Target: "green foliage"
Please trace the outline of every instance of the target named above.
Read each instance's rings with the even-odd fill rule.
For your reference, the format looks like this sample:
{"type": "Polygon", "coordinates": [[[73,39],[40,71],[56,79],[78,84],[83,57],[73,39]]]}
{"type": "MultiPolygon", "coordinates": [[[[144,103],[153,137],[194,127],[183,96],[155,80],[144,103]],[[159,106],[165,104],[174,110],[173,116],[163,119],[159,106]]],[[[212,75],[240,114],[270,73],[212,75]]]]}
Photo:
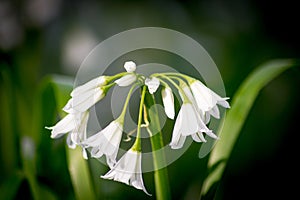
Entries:
{"type": "MultiPolygon", "coordinates": [[[[236,92],[233,98],[231,105],[231,109],[227,112],[224,125],[218,134],[221,138],[216,144],[210,154],[208,165],[209,168],[213,168],[206,179],[203,188],[203,195],[210,194],[211,189],[216,189],[215,185],[222,177],[226,163],[231,154],[232,150],[234,146],[250,110],[261,89],[272,80],[283,72],[296,64],[293,60],[274,60],[266,63],[259,67],[255,70],[245,79],[236,92]]],[[[199,150],[201,154],[201,152],[204,148],[199,150]]]]}

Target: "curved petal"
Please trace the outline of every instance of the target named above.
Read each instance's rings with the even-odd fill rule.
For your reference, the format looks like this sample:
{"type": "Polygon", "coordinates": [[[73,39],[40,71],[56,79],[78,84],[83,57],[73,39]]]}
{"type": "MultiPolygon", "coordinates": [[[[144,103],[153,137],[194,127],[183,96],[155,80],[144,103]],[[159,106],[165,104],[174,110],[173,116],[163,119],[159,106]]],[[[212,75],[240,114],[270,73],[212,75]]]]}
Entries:
{"type": "Polygon", "coordinates": [[[174,103],[174,98],[171,88],[167,87],[166,87],[164,88],[163,88],[161,92],[162,94],[162,98],[165,112],[168,117],[168,118],[173,119],[174,119],[175,114],[174,103]]]}
{"type": "Polygon", "coordinates": [[[106,84],[106,77],[104,76],[100,76],[98,77],[93,79],[84,84],[77,87],[71,92],[71,96],[73,97],[81,95],[81,94],[93,89],[96,89],[94,88],[102,86],[106,84]]]}
{"type": "Polygon", "coordinates": [[[191,135],[194,141],[197,142],[207,142],[202,133],[203,132],[198,132],[196,133],[191,135]]]}
{"type": "Polygon", "coordinates": [[[212,91],[199,81],[194,81],[190,86],[193,94],[195,98],[198,108],[204,111],[208,111],[209,110],[214,106],[216,105],[217,101],[213,96],[212,91]]]}
{"type": "Polygon", "coordinates": [[[66,133],[69,132],[75,128],[75,124],[74,115],[72,114],[68,114],[54,126],[50,127],[45,127],[48,129],[52,130],[51,133],[51,138],[56,138],[60,137],[66,133]]]}
{"type": "Polygon", "coordinates": [[[187,136],[192,134],[198,131],[198,117],[196,111],[193,106],[192,104],[188,103],[184,103],[182,106],[181,111],[182,109],[182,120],[181,131],[183,136],[187,136]]]}
{"type": "Polygon", "coordinates": [[[119,79],[118,79],[114,82],[119,85],[121,87],[129,86],[130,85],[136,81],[137,77],[135,74],[131,73],[132,74],[128,74],[124,76],[119,79]]]}

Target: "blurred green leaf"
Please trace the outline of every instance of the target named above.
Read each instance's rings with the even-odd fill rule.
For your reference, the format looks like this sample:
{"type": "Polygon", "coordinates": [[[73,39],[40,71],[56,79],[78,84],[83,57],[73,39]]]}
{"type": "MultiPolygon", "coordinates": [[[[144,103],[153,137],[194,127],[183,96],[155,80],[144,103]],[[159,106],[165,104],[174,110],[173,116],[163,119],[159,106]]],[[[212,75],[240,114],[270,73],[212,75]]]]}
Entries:
{"type": "Polygon", "coordinates": [[[24,177],[22,173],[18,171],[17,171],[7,179],[0,187],[0,199],[5,199],[9,200],[10,199],[14,199],[21,183],[24,177]]]}
{"type": "MultiPolygon", "coordinates": [[[[210,168],[218,163],[217,167],[210,173],[204,183],[202,191],[202,195],[206,195],[209,191],[210,187],[220,180],[224,171],[226,164],[226,162],[230,155],[244,123],[253,104],[261,89],[272,80],[290,67],[295,65],[296,63],[291,60],[285,59],[287,60],[274,60],[266,63],[259,67],[248,76],[241,85],[235,94],[231,103],[231,109],[228,110],[225,120],[224,126],[219,134],[218,134],[221,138],[216,144],[212,151],[211,151],[208,163],[208,167],[210,168]]],[[[201,148],[199,154],[200,154],[202,149],[201,148]]]]}
{"type": "MultiPolygon", "coordinates": [[[[75,193],[76,199],[81,200],[89,199],[91,200],[96,199],[91,176],[89,169],[88,162],[82,158],[82,154],[80,148],[70,149],[66,146],[67,158],[68,167],[70,174],[72,183],[75,193]]],[[[66,103],[69,98],[70,93],[73,88],[73,80],[67,77],[59,76],[52,76],[52,82],[56,99],[58,109],[61,109],[66,103]]]]}
{"type": "Polygon", "coordinates": [[[75,192],[76,199],[80,200],[84,200],[87,199],[92,200],[96,199],[94,190],[93,189],[93,185],[91,176],[89,170],[88,166],[87,161],[83,159],[82,155],[81,148],[77,147],[76,149],[71,149],[66,146],[67,156],[68,162],[68,166],[72,181],[72,182],[75,192]]]}

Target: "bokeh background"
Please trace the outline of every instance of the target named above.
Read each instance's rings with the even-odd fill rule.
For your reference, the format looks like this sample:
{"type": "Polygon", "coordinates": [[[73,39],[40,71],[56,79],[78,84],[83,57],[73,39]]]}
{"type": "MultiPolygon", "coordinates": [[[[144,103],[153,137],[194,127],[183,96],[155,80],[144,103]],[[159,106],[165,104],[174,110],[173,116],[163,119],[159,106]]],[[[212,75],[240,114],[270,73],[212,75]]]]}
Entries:
{"type": "MultiPolygon", "coordinates": [[[[253,69],[265,61],[275,58],[300,58],[300,42],[297,3],[291,0],[280,2],[264,2],[252,0],[236,0],[227,2],[218,0],[147,1],[127,0],[122,1],[20,0],[0,0],[0,7],[0,145],[0,193],[9,194],[14,199],[33,199],[28,182],[24,178],[16,188],[14,178],[23,172],[24,166],[22,159],[25,149],[38,152],[35,158],[36,181],[59,199],[75,199],[65,159],[65,144],[63,139],[56,141],[51,140],[49,131],[42,129],[46,125],[53,124],[57,119],[46,115],[56,111],[54,103],[49,101],[46,108],[37,103],[37,95],[45,78],[52,74],[66,75],[74,78],[79,67],[84,58],[97,44],[111,36],[125,30],[139,27],[152,26],[162,27],[176,30],[188,35],[203,45],[214,60],[222,75],[228,96],[232,97],[241,83],[253,69]],[[40,134],[39,138],[29,142],[22,136],[32,136],[33,132],[40,134]],[[42,109],[44,114],[37,119],[35,113],[42,109]]],[[[260,199],[278,197],[288,199],[297,194],[298,170],[298,124],[300,73],[299,68],[293,68],[285,72],[264,88],[256,100],[231,156],[218,192],[217,199],[260,199]]],[[[185,155],[168,167],[173,199],[198,199],[202,174],[203,162],[197,158],[200,144],[193,144],[185,155]]],[[[96,192],[100,199],[154,199],[128,186],[97,178],[108,169],[96,160],[91,160],[89,164],[95,168],[93,176],[96,192]]],[[[153,173],[144,174],[145,184],[149,191],[154,194],[153,173]]],[[[43,101],[47,103],[47,96],[43,96],[43,101]]],[[[4,200],[9,197],[0,195],[4,200]]]]}

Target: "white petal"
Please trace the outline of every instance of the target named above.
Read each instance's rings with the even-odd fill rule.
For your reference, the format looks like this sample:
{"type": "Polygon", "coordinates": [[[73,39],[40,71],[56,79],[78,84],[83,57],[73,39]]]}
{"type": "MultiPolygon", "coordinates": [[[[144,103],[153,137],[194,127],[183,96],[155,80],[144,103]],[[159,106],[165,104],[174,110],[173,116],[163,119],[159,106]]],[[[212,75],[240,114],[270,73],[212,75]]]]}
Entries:
{"type": "Polygon", "coordinates": [[[194,134],[192,134],[192,137],[195,142],[207,142],[202,133],[203,132],[198,132],[194,134]]]}
{"type": "Polygon", "coordinates": [[[72,109],[78,112],[84,112],[88,110],[88,109],[94,105],[99,101],[105,96],[105,94],[102,89],[98,88],[95,89],[90,91],[82,94],[80,98],[77,97],[73,98],[73,105],[72,109]]]}
{"type": "Polygon", "coordinates": [[[220,117],[220,113],[218,108],[216,104],[210,111],[208,111],[210,115],[211,115],[217,119],[221,118],[220,117]]]}
{"type": "Polygon", "coordinates": [[[70,114],[68,114],[54,126],[52,127],[45,127],[48,129],[52,130],[51,133],[51,138],[57,138],[63,135],[68,132],[69,132],[75,128],[75,124],[74,115],[70,114]]]}
{"type": "Polygon", "coordinates": [[[175,122],[175,124],[173,130],[172,137],[171,141],[169,145],[170,145],[172,149],[178,149],[182,147],[185,141],[186,137],[181,134],[182,133],[181,128],[183,121],[182,116],[183,118],[183,115],[182,110],[180,110],[175,122]]]}
{"type": "Polygon", "coordinates": [[[220,138],[211,131],[207,131],[209,132],[205,132],[208,136],[214,139],[218,139],[220,138]]]}
{"type": "Polygon", "coordinates": [[[135,74],[128,74],[124,76],[119,79],[116,80],[115,83],[122,87],[128,86],[135,82],[137,78],[135,74]]]}
{"type": "Polygon", "coordinates": [[[182,134],[183,136],[187,136],[192,134],[198,131],[198,117],[196,111],[193,106],[192,104],[188,103],[184,103],[180,111],[182,110],[182,120],[183,120],[181,128],[182,134]]]}
{"type": "Polygon", "coordinates": [[[216,105],[217,101],[214,97],[212,91],[199,81],[194,81],[190,86],[192,90],[194,96],[198,107],[200,110],[207,111],[211,109],[212,109],[212,107],[216,105]]]}
{"type": "Polygon", "coordinates": [[[174,103],[174,99],[173,94],[171,88],[167,87],[166,87],[164,88],[163,88],[161,93],[162,93],[163,104],[164,106],[165,112],[168,117],[168,118],[173,119],[174,119],[175,114],[174,103]]]}
{"type": "Polygon", "coordinates": [[[146,194],[150,195],[149,194],[146,190],[143,183],[141,167],[141,153],[139,152],[133,151],[131,148],[129,151],[125,153],[117,163],[108,173],[103,176],[101,176],[101,178],[108,179],[112,179],[132,186],[138,189],[143,190],[146,194]]]}
{"type": "Polygon", "coordinates": [[[103,154],[106,155],[107,161],[109,166],[111,167],[116,163],[116,159],[118,150],[122,135],[122,127],[120,123],[116,121],[112,121],[108,126],[101,131],[85,140],[82,144],[85,148],[90,147],[92,147],[91,156],[96,158],[100,158],[103,154]]]}
{"type": "Polygon", "coordinates": [[[88,158],[87,153],[85,148],[82,148],[82,154],[84,159],[87,160],[88,158]]]}
{"type": "Polygon", "coordinates": [[[65,106],[64,106],[62,110],[68,113],[74,113],[72,108],[72,104],[73,100],[72,98],[70,99],[69,99],[65,106]]]}
{"type": "Polygon", "coordinates": [[[72,142],[71,138],[71,134],[68,134],[67,140],[66,141],[69,148],[74,149],[76,148],[76,144],[72,142]]]}
{"type": "Polygon", "coordinates": [[[136,69],[136,64],[132,61],[127,61],[126,63],[125,61],[124,68],[125,68],[127,72],[134,72],[136,69]]]}
{"type": "Polygon", "coordinates": [[[106,78],[105,76],[102,76],[95,78],[84,84],[75,88],[71,93],[71,95],[72,97],[81,95],[83,93],[87,92],[89,90],[96,89],[94,88],[102,86],[106,84],[106,78]]]}
{"type": "Polygon", "coordinates": [[[145,84],[148,88],[150,94],[151,94],[155,93],[158,88],[160,84],[160,83],[159,79],[158,79],[154,77],[150,78],[152,79],[146,78],[145,83],[145,84]]]}

